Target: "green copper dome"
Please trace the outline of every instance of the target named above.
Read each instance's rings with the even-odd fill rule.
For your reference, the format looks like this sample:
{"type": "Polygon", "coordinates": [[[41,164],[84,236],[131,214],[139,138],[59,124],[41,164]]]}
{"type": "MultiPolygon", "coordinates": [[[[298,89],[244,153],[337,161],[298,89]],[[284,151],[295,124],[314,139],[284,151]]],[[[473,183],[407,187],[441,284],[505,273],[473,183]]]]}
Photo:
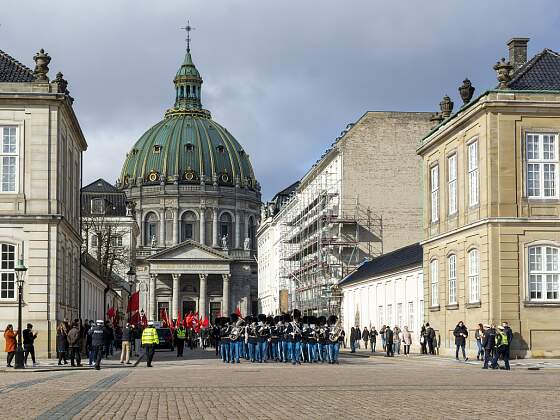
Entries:
{"type": "Polygon", "coordinates": [[[247,154],[234,137],[223,127],[211,119],[210,112],[202,108],[201,99],[202,79],[192,60],[188,49],[184,61],[177,73],[174,80],[176,94],[175,105],[165,113],[165,118],[143,134],[128,153],[121,172],[120,183],[124,188],[141,184],[182,183],[201,183],[233,185],[254,189],[258,189],[253,170],[247,154]]]}

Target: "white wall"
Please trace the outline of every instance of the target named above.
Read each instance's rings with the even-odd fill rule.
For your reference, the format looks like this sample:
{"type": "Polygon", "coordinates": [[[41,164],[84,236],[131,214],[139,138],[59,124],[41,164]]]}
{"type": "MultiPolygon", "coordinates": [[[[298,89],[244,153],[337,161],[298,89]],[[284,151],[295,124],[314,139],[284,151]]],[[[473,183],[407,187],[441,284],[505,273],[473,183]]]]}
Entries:
{"type": "Polygon", "coordinates": [[[398,325],[401,329],[406,325],[413,334],[413,343],[418,344],[418,336],[423,320],[423,282],[421,265],[410,269],[378,276],[353,284],[342,286],[343,298],[342,309],[344,330],[348,333],[351,327],[356,325],[356,318],[359,317],[359,326],[362,331],[366,325],[369,329],[374,326],[379,330],[382,325],[390,323],[391,327],[398,325]]]}

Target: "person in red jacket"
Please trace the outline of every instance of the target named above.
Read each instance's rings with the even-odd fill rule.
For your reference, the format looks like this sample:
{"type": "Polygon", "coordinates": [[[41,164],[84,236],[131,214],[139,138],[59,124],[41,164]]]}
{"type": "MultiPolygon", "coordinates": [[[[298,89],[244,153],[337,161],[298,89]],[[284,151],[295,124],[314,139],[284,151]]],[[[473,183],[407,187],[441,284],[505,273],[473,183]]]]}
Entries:
{"type": "Polygon", "coordinates": [[[14,332],[12,324],[8,324],[4,332],[5,344],[5,351],[7,354],[7,367],[12,367],[11,363],[15,355],[16,347],[16,335],[18,331],[14,332]]]}

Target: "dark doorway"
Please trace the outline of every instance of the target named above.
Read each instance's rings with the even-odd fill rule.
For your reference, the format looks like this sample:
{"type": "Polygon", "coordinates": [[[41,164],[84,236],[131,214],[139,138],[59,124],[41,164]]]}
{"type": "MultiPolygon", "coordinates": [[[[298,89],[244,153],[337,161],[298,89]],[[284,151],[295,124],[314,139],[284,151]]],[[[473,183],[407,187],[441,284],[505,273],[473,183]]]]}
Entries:
{"type": "MultiPolygon", "coordinates": [[[[221,302],[210,302],[210,319],[213,323],[215,319],[215,318],[220,315],[221,311],[221,302]]],[[[221,314],[221,316],[227,316],[230,314],[221,314]]]]}
{"type": "Polygon", "coordinates": [[[191,300],[187,300],[189,301],[183,301],[182,307],[183,311],[182,312],[183,316],[188,315],[190,312],[195,313],[196,311],[196,302],[191,300]]]}

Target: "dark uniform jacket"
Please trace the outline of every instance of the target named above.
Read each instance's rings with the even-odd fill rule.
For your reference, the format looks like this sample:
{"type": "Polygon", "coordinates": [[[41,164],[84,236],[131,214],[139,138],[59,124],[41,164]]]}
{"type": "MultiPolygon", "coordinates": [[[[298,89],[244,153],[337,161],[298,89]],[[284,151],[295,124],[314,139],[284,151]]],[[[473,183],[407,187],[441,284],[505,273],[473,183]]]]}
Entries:
{"type": "Polygon", "coordinates": [[[99,346],[103,346],[105,343],[107,332],[105,327],[96,325],[91,328],[88,333],[91,337],[91,345],[94,347],[99,346]]]}
{"type": "Polygon", "coordinates": [[[461,328],[461,326],[457,325],[454,330],[453,332],[455,339],[455,344],[459,346],[464,346],[466,341],[466,337],[468,336],[468,331],[466,326],[464,324],[461,328]]]}

